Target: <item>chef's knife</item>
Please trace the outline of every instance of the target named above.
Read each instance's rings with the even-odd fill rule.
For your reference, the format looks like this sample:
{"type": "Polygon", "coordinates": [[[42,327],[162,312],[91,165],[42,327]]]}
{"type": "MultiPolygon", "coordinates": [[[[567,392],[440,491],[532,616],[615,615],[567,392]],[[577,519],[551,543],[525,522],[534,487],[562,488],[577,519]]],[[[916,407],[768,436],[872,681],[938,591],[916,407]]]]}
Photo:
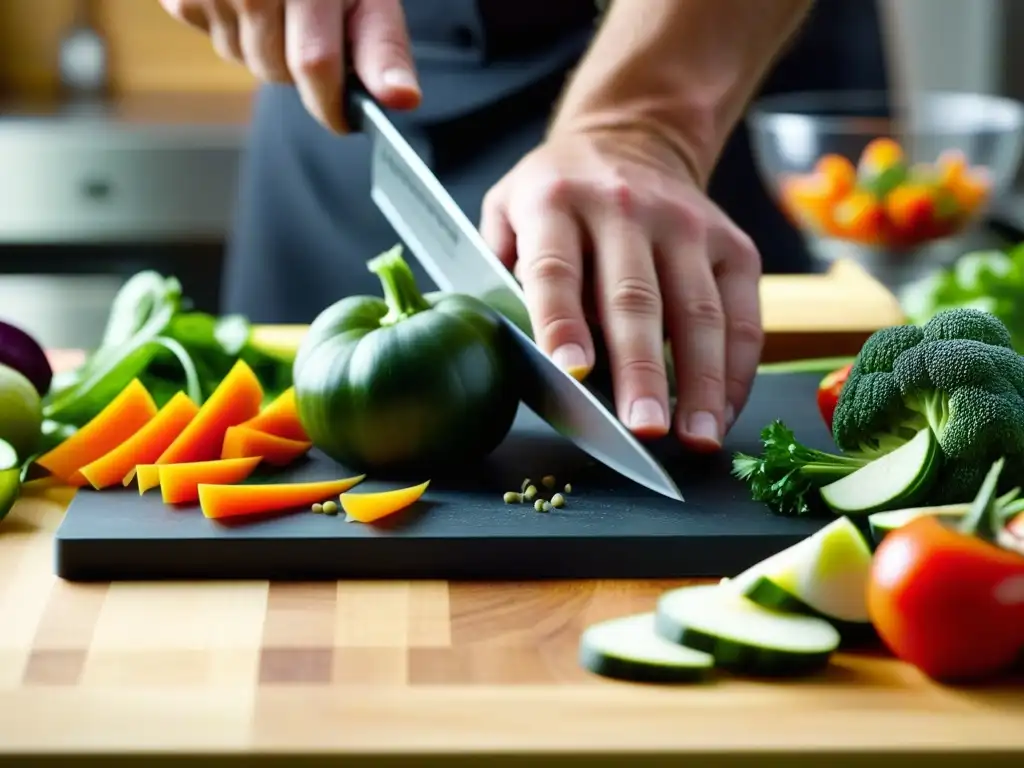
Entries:
{"type": "Polygon", "coordinates": [[[350,130],[366,133],[372,144],[372,199],[441,290],[472,295],[486,302],[502,315],[524,358],[524,403],[557,431],[593,457],[628,478],[670,498],[682,501],[682,495],[670,476],[629,431],[586,386],[557,366],[532,340],[521,286],[492,252],[468,218],[358,80],[350,78],[346,94],[346,119],[350,130]]]}

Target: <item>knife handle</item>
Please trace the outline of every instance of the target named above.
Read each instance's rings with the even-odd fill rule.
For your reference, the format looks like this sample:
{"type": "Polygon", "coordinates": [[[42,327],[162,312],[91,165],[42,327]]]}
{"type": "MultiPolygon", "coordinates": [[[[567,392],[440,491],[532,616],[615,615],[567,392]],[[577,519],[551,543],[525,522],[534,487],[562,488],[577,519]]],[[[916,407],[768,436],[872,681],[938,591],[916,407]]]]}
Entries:
{"type": "Polygon", "coordinates": [[[365,100],[374,101],[368,90],[364,86],[360,78],[353,72],[351,62],[347,66],[342,102],[342,118],[350,133],[358,133],[363,131],[363,112],[362,105],[365,100]]]}

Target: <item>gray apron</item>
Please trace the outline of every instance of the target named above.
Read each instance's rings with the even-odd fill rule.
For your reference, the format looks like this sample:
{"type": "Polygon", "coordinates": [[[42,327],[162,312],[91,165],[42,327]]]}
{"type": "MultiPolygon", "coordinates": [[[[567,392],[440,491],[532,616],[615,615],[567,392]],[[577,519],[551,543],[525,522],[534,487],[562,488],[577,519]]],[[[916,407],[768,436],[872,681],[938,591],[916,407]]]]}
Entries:
{"type": "MultiPolygon", "coordinates": [[[[306,113],[292,87],[264,86],[257,96],[249,143],[243,167],[224,280],[224,309],[264,323],[308,323],[326,306],[347,294],[380,294],[379,285],[364,263],[399,240],[369,198],[369,144],[363,136],[336,137],[323,130],[306,113]]],[[[413,114],[393,114],[393,118],[472,221],[478,219],[484,193],[541,140],[552,109],[568,73],[586,49],[595,24],[593,0],[415,0],[405,5],[424,96],[422,106],[413,114]]],[[[875,2],[820,0],[799,41],[764,84],[763,92],[811,89],[879,89],[887,86],[875,2]]],[[[759,245],[768,272],[806,272],[810,262],[802,242],[773,204],[756,174],[744,125],[740,125],[730,139],[711,182],[710,194],[759,245]]],[[[413,262],[423,288],[433,288],[432,280],[413,262]]]]}

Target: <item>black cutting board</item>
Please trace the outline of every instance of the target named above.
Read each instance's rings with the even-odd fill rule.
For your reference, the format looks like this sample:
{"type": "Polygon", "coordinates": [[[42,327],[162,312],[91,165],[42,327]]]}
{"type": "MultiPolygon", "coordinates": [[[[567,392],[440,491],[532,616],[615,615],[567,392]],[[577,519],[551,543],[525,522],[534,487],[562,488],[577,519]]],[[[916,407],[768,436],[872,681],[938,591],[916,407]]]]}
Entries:
{"type": "MultiPolygon", "coordinates": [[[[368,526],[306,511],[229,527],[204,518],[199,509],[165,507],[157,490],[140,497],[136,489],[77,492],[56,535],[56,571],[69,580],[429,578],[434,579],[648,578],[708,577],[733,574],[819,529],[822,520],[780,518],[750,499],[744,486],[728,474],[733,450],[757,451],[760,429],[774,418],[783,418],[807,445],[830,450],[832,441],[816,409],[815,392],[820,374],[764,374],[757,379],[750,402],[729,437],[725,452],[711,456],[688,455],[668,440],[652,448],[678,482],[686,501],[678,503],[642,488],[593,461],[524,408],[508,438],[481,467],[467,468],[461,478],[435,478],[421,502],[382,525],[368,526]],[[548,473],[574,488],[564,508],[538,514],[529,504],[506,505],[501,497],[528,476],[536,480],[548,473]]],[[[335,479],[353,474],[315,453],[308,462],[281,473],[281,482],[335,479]]],[[[366,481],[359,491],[395,486],[366,481]]]]}

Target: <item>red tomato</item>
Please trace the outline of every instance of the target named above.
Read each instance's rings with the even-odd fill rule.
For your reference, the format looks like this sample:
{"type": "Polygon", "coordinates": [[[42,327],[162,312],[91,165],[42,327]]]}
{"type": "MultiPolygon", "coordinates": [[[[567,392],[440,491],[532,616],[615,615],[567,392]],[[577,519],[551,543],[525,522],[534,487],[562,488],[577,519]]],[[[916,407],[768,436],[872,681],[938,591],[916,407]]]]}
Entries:
{"type": "Polygon", "coordinates": [[[968,681],[990,676],[1009,669],[1024,648],[1024,557],[949,526],[930,516],[918,519],[886,535],[874,556],[867,596],[869,615],[880,637],[897,657],[914,665],[933,679],[948,681],[968,681]]]}
{"type": "Polygon", "coordinates": [[[826,375],[819,384],[817,392],[817,404],[822,417],[827,427],[831,432],[834,413],[842,389],[852,368],[852,362],[826,375]]]}

